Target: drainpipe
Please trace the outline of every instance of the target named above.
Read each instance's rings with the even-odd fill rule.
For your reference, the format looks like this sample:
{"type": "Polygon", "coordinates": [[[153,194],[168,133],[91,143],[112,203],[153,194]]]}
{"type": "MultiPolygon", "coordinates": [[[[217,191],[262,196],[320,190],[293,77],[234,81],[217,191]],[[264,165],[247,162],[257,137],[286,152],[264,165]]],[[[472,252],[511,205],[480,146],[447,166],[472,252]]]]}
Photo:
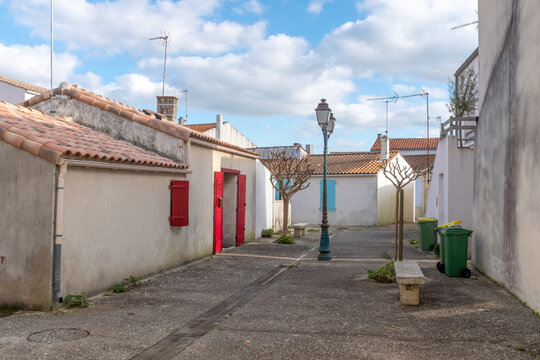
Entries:
{"type": "Polygon", "coordinates": [[[61,294],[61,255],[63,236],[63,206],[65,177],[67,170],[67,163],[63,163],[59,165],[59,169],[56,181],[56,206],[54,218],[54,229],[55,227],[54,236],[53,261],[53,300],[62,304],[63,300],[61,294]]]}
{"type": "Polygon", "coordinates": [[[185,143],[184,152],[184,161],[185,163],[188,167],[188,169],[191,168],[191,164],[190,160],[191,156],[191,142],[189,138],[183,143],[185,143]]]}

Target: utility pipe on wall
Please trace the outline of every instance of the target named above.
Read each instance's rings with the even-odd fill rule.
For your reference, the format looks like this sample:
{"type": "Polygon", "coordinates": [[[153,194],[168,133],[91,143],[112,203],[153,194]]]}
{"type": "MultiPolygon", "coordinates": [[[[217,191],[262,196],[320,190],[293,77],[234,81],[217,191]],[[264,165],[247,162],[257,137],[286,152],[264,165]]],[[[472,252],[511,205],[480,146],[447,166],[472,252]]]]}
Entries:
{"type": "Polygon", "coordinates": [[[54,233],[53,254],[53,300],[62,304],[63,300],[61,294],[61,254],[63,238],[63,208],[65,176],[67,171],[67,163],[64,162],[59,165],[59,169],[56,181],[56,206],[54,224],[55,229],[54,233]]]}

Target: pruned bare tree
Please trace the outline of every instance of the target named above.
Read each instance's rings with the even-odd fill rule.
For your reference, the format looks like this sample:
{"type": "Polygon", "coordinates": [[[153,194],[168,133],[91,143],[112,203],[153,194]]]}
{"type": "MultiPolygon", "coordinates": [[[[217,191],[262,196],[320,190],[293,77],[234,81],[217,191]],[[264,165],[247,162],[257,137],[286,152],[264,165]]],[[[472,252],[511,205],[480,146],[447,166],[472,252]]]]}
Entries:
{"type": "Polygon", "coordinates": [[[478,101],[478,80],[477,75],[474,69],[470,68],[462,73],[453,80],[449,80],[448,85],[450,102],[446,105],[450,113],[451,113],[457,118],[468,116],[473,116],[477,107],[478,101]]]}
{"type": "Polygon", "coordinates": [[[280,194],[283,200],[283,237],[288,236],[288,203],[292,196],[299,191],[306,189],[309,185],[308,181],[314,171],[309,166],[307,157],[299,158],[288,154],[284,151],[277,151],[269,154],[268,159],[262,161],[270,171],[271,175],[270,179],[273,186],[280,194]]]}
{"type": "Polygon", "coordinates": [[[403,261],[403,189],[410,183],[416,180],[423,173],[419,172],[415,172],[414,169],[407,164],[399,161],[399,157],[386,162],[383,171],[384,176],[393,184],[396,189],[395,221],[394,262],[395,260],[403,261]],[[398,229],[398,222],[399,224],[399,232],[398,229]]]}

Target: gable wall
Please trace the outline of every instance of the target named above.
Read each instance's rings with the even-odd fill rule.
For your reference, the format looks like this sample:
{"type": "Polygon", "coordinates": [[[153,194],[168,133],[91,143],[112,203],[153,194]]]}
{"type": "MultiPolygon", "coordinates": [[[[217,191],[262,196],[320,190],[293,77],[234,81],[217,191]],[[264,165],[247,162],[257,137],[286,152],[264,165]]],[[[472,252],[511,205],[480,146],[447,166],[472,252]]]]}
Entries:
{"type": "Polygon", "coordinates": [[[51,303],[52,255],[55,176],[55,165],[0,140],[0,257],[5,257],[0,265],[0,307],[10,307],[37,310],[50,310],[51,303]]]}

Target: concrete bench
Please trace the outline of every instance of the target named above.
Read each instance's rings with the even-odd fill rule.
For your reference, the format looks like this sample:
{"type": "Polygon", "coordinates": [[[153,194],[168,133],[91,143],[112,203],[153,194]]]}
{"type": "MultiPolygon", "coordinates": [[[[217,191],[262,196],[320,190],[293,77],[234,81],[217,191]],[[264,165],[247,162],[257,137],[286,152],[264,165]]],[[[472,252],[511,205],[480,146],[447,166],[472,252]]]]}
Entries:
{"type": "Polygon", "coordinates": [[[294,234],[293,237],[300,237],[305,236],[306,228],[308,224],[306,223],[298,223],[292,225],[294,230],[294,234]]]}
{"type": "Polygon", "coordinates": [[[425,282],[423,273],[416,262],[397,261],[393,263],[395,266],[396,280],[399,287],[401,303],[407,305],[419,305],[419,285],[425,282]]]}

